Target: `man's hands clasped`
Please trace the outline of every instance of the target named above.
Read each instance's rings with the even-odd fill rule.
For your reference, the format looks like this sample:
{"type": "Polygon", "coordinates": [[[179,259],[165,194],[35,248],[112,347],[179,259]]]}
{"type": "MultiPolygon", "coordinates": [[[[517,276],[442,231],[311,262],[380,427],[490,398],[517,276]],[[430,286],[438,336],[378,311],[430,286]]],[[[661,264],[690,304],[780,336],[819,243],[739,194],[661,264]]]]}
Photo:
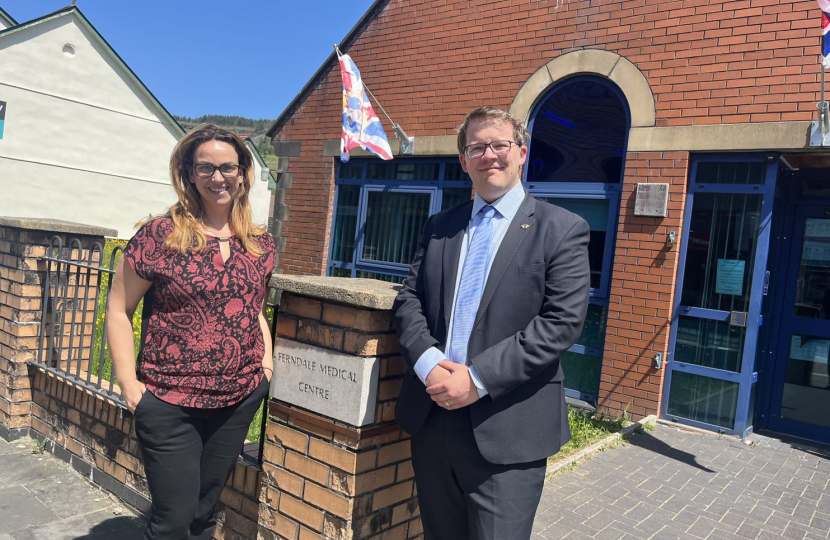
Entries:
{"type": "Polygon", "coordinates": [[[448,360],[442,360],[429,374],[427,378],[427,392],[438,405],[448,410],[454,410],[468,406],[479,400],[478,390],[471,377],[468,366],[454,363],[448,360]]]}

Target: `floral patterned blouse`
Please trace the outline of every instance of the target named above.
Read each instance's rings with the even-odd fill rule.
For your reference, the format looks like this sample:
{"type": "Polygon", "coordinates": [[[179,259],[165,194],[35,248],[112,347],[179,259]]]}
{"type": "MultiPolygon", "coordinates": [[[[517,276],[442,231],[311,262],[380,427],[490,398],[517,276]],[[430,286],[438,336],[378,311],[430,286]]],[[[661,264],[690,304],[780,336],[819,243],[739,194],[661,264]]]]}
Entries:
{"type": "Polygon", "coordinates": [[[267,233],[255,239],[265,252],[259,257],[250,256],[236,237],[230,237],[230,257],[223,262],[218,238],[208,237],[205,249],[198,253],[181,254],[167,248],[163,243],[174,227],[170,218],[157,218],[142,226],[125,248],[124,256],[139,277],[154,283],[155,292],[139,364],[139,377],[156,397],[169,403],[185,407],[216,408],[233,405],[252,393],[264,376],[261,363],[265,345],[258,318],[267,290],[268,280],[275,266],[276,256],[274,240],[267,233]]]}

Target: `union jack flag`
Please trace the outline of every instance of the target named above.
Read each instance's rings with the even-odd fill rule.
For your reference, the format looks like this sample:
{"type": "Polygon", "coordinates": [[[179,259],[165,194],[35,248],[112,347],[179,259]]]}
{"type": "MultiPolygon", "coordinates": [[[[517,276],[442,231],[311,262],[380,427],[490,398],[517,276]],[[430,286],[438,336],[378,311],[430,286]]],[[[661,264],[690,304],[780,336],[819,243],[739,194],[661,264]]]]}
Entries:
{"type": "Polygon", "coordinates": [[[368,98],[362,82],[359,70],[349,55],[341,55],[339,61],[343,84],[343,126],[341,142],[341,161],[346,163],[349,159],[349,153],[352,149],[360,147],[373,153],[385,160],[393,159],[392,152],[381,123],[374,111],[368,98]]]}
{"type": "Polygon", "coordinates": [[[818,0],[818,4],[822,11],[822,63],[825,68],[830,68],[830,36],[827,35],[830,33],[830,0],[818,0]]]}

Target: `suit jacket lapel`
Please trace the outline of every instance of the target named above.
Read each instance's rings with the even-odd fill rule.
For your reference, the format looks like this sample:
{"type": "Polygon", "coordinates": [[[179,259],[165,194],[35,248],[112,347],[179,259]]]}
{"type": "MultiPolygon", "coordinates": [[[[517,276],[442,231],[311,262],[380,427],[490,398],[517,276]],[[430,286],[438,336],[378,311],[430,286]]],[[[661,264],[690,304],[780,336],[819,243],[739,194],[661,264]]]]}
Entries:
{"type": "Polygon", "coordinates": [[[472,205],[472,200],[469,204],[465,204],[448,217],[447,233],[443,249],[443,270],[442,297],[444,309],[444,327],[448,332],[450,315],[452,310],[457,274],[460,270],[458,264],[464,236],[471,217],[472,205]]]}
{"type": "Polygon", "coordinates": [[[512,267],[512,262],[521,245],[534,225],[536,219],[532,217],[535,210],[536,199],[526,192],[525,197],[501,242],[490,269],[474,323],[473,328],[477,325],[490,302],[501,280],[508,269],[512,267]],[[523,225],[530,225],[524,228],[523,225]]]}

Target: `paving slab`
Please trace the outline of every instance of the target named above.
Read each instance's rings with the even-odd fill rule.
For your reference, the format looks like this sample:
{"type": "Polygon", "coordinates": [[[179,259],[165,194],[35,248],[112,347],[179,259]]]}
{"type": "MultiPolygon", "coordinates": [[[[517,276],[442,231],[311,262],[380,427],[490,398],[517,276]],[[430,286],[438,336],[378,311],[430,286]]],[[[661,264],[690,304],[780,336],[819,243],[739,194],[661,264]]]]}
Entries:
{"type": "Polygon", "coordinates": [[[534,524],[532,540],[553,539],[667,540],[682,539],[743,539],[762,540],[767,538],[828,539],[830,535],[830,495],[825,494],[829,482],[830,448],[806,443],[753,435],[749,444],[737,438],[659,422],[654,430],[632,434],[628,443],[596,454],[591,459],[548,479],[534,524]]]}
{"type": "Polygon", "coordinates": [[[32,453],[38,447],[31,439],[25,438],[10,442],[0,439],[0,540],[103,540],[116,538],[120,540],[141,540],[145,520],[106,492],[91,484],[71,467],[48,453],[32,453]]]}

